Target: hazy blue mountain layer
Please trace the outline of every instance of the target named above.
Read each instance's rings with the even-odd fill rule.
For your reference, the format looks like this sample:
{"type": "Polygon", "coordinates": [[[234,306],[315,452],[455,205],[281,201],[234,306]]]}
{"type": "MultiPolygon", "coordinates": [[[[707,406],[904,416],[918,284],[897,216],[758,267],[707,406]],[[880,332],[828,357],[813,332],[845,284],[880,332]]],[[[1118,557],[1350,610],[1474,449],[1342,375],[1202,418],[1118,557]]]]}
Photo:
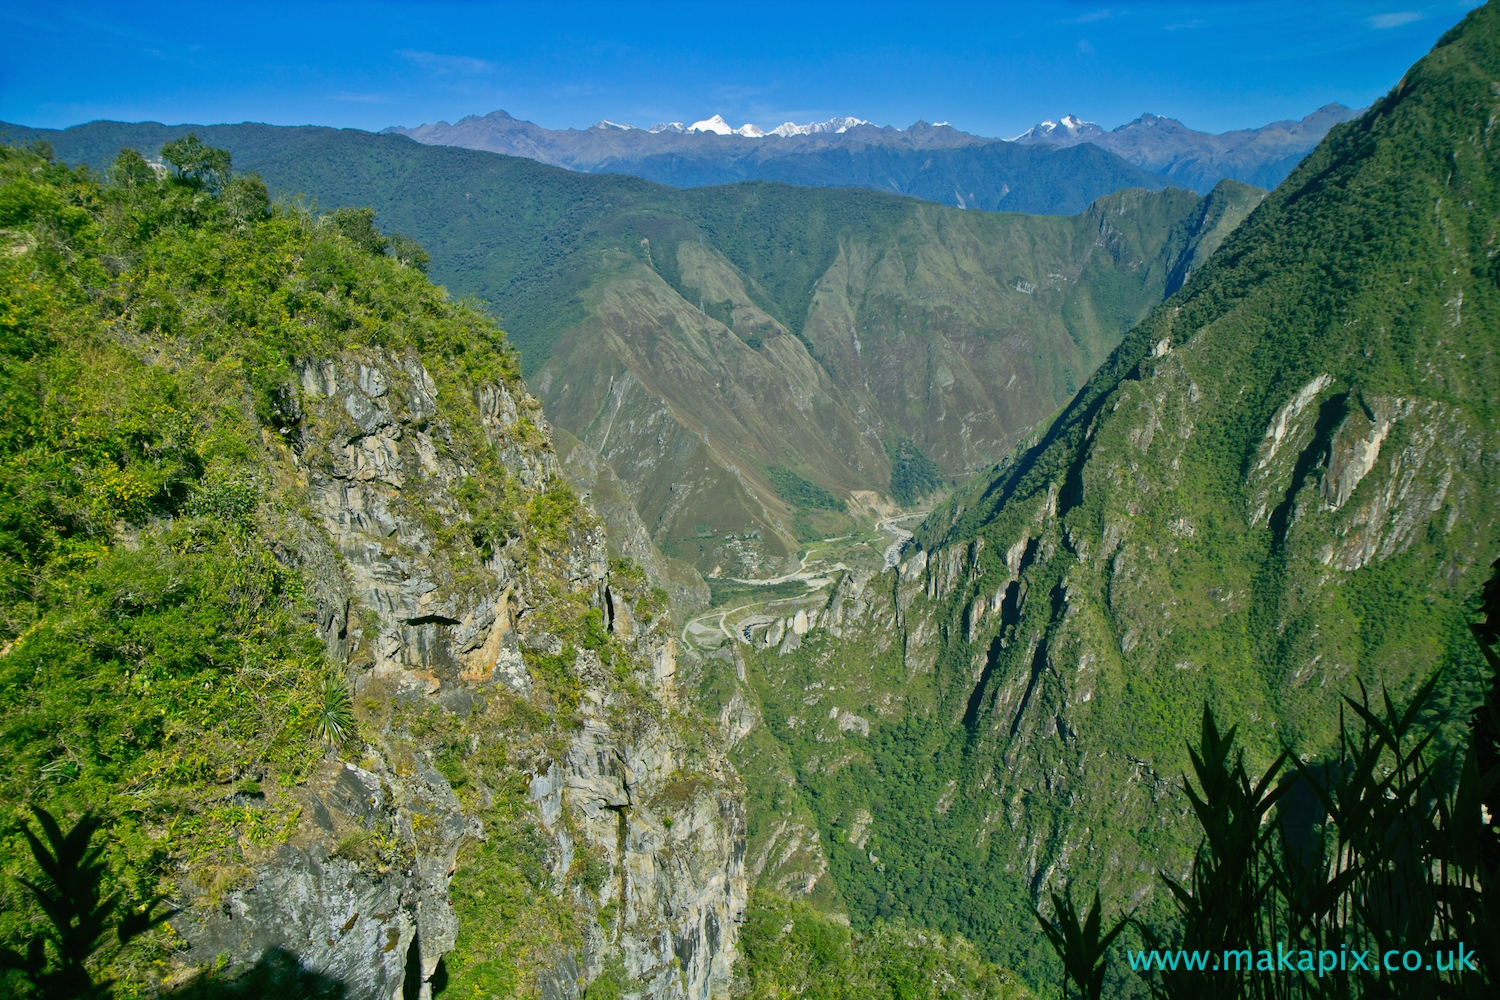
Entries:
{"type": "Polygon", "coordinates": [[[1059,150],[1046,147],[1030,148],[965,133],[949,126],[917,122],[905,130],[863,124],[838,132],[755,138],[706,132],[651,131],[598,126],[587,129],[550,130],[500,112],[411,128],[387,129],[425,143],[451,145],[522,156],[584,172],[631,174],[680,188],[760,180],[829,187],[857,187],[910,195],[958,208],[1048,214],[1075,214],[1100,196],[1125,187],[1162,188],[1168,182],[1100,149],[1059,150]]]}
{"type": "Polygon", "coordinates": [[[956,207],[1071,215],[1105,192],[1123,186],[1160,187],[1162,180],[1206,194],[1225,177],[1269,189],[1279,183],[1334,125],[1358,113],[1332,103],[1300,119],[1216,135],[1192,130],[1175,120],[1148,113],[1111,131],[1072,116],[1041,123],[1012,141],[987,138],[920,121],[904,130],[844,120],[838,129],[795,135],[754,137],[699,131],[627,129],[606,122],[587,129],[551,130],[500,112],[408,128],[387,129],[427,143],[455,145],[529,157],[579,171],[628,173],[683,187],[755,179],[824,186],[857,186],[909,194],[956,207]],[[1076,150],[1072,157],[1036,157],[1037,150],[1076,150]],[[1141,172],[1129,175],[1113,156],[1099,156],[1099,150],[1118,155],[1141,172]]]}
{"type": "Polygon", "coordinates": [[[1144,170],[1168,178],[1170,182],[1206,193],[1221,179],[1230,178],[1269,189],[1277,186],[1335,125],[1361,114],[1340,104],[1329,104],[1297,121],[1277,121],[1261,127],[1214,134],[1189,129],[1179,121],[1147,113],[1110,131],[1072,116],[1039,124],[1014,140],[1019,144],[1067,147],[1089,144],[1115,153],[1144,170]]]}

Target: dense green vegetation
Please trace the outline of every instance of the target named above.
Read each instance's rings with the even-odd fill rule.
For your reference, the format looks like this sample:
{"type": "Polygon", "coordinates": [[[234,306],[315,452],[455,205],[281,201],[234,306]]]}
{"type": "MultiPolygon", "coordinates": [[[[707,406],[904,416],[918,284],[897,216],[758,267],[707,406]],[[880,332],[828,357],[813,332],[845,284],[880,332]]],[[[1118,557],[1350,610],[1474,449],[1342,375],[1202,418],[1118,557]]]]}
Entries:
{"type": "MultiPolygon", "coordinates": [[[[1221,732],[1208,706],[1203,713],[1200,739],[1189,751],[1194,775],[1184,786],[1201,839],[1187,879],[1160,876],[1175,902],[1172,916],[1140,929],[1147,945],[1178,960],[1137,961],[1132,967],[1158,997],[1329,998],[1355,996],[1491,996],[1500,970],[1500,823],[1500,712],[1500,564],[1498,559],[1473,631],[1488,662],[1488,676],[1461,749],[1442,751],[1430,700],[1440,676],[1434,675],[1407,705],[1346,696],[1337,752],[1329,760],[1306,764],[1285,751],[1259,776],[1247,772],[1243,750],[1236,752],[1236,731],[1221,732]]],[[[1112,939],[1134,921],[1126,914],[1106,932],[1098,895],[1084,920],[1065,896],[1053,895],[1054,918],[1039,917],[1073,984],[1089,1000],[1100,998],[1112,939]]]]}
{"type": "MultiPolygon", "coordinates": [[[[817,284],[850,236],[884,244],[921,206],[911,199],[867,191],[811,188],[760,182],[682,191],[623,176],[578,174],[523,159],[452,147],[420,145],[397,135],[373,135],[352,130],[238,125],[197,128],[204,139],[231,151],[243,169],[261,172],[274,192],[303,195],[327,206],[373,206],[385,224],[415,235],[433,256],[434,274],[458,293],[475,295],[499,309],[531,375],[546,362],[558,334],[583,318],[582,292],[598,269],[598,253],[619,249],[649,263],[695,306],[701,299],[696,288],[683,287],[675,247],[682,240],[705,241],[745,275],[747,291],[756,304],[795,333],[801,333],[817,284]]],[[[187,127],[98,122],[57,133],[5,125],[14,139],[46,136],[65,161],[102,165],[123,145],[150,150],[187,132],[187,127]]],[[[1106,319],[1105,350],[1119,337],[1113,319],[1127,326],[1139,316],[1140,303],[1116,300],[1124,290],[1101,290],[1069,323],[1075,337],[1091,336],[1089,312],[1106,319]]],[[[995,233],[1015,224],[1017,217],[980,215],[974,225],[995,233]]],[[[1198,199],[1180,191],[1163,197],[1162,205],[1197,206],[1198,199]]],[[[996,277],[1009,284],[1022,274],[1008,273],[996,277]]],[[[1039,147],[1017,147],[1026,155],[1036,155],[1039,147]]],[[[1083,212],[1087,199],[1068,209],[1083,212]]]]}
{"type": "MultiPolygon", "coordinates": [[[[529,559],[534,574],[588,520],[576,496],[556,480],[524,495],[498,463],[468,411],[471,385],[502,382],[521,394],[517,359],[489,320],[426,282],[419,253],[376,230],[369,212],[316,213],[271,203],[257,178],[234,176],[220,151],[187,142],[169,149],[174,168],[161,180],[138,154],[122,152],[104,178],[56,164],[45,151],[0,147],[0,222],[7,251],[0,259],[0,428],[0,570],[0,746],[9,764],[0,783],[0,806],[10,818],[0,846],[0,941],[14,973],[43,975],[73,954],[95,982],[115,979],[117,995],[149,995],[164,976],[180,973],[177,938],[158,928],[123,948],[43,944],[39,966],[27,941],[45,941],[46,918],[16,876],[36,880],[36,858],[20,826],[40,806],[70,825],[89,812],[105,822],[90,858],[94,913],[140,921],[158,895],[180,900],[184,877],[211,899],[243,885],[297,828],[300,809],[291,792],[328,759],[374,746],[399,769],[429,758],[487,834],[464,845],[450,890],[461,933],[441,972],[454,994],[512,996],[532,990],[536,971],[583,941],[574,896],[597,899],[606,865],[583,849],[561,879],[551,874],[522,776],[562,753],[578,724],[579,680],[569,666],[577,649],[590,651],[633,699],[627,654],[584,596],[553,583],[529,620],[561,641],[558,652],[524,650],[536,690],[528,700],[493,691],[464,717],[367,681],[356,698],[318,633],[310,583],[287,563],[287,522],[306,510],[286,444],[310,433],[292,381],[295,360],[365,348],[418,353],[435,382],[453,446],[478,473],[457,490],[457,522],[431,528],[458,564],[477,564],[503,545],[529,559]]],[[[273,949],[253,969],[208,968],[170,995],[200,997],[338,993],[338,984],[300,968],[296,955],[273,949]]],[[[930,981],[952,954],[977,984],[1004,982],[961,946],[902,931],[881,939],[885,982],[930,981]]],[[[394,830],[380,826],[343,835],[333,856],[378,873],[411,862],[394,830]]],[[[662,598],[638,569],[622,561],[611,567],[611,592],[643,626],[671,629],[662,598]]],[[[634,988],[614,965],[588,987],[591,998],[634,988]]],[[[521,419],[517,438],[540,448],[537,427],[521,419]]],[[[702,753],[701,737],[682,752],[702,753]]]]}
{"type": "MultiPolygon", "coordinates": [[[[679,240],[706,238],[752,280],[750,291],[764,309],[793,330],[800,330],[815,283],[834,259],[842,235],[895,224],[909,212],[910,199],[853,190],[823,190],[762,183],[681,192],[629,176],[579,174],[523,159],[452,147],[426,147],[398,135],[378,135],[350,130],[237,125],[193,128],[204,141],[230,151],[242,170],[260,173],[274,192],[304,195],[327,207],[372,207],[387,226],[415,235],[433,256],[434,272],[458,293],[478,296],[500,311],[530,374],[541,368],[558,334],[583,318],[581,294],[595,271],[597,253],[617,246],[645,261],[651,251],[639,241],[672,248],[679,240]]],[[[151,151],[189,131],[152,124],[97,123],[77,132],[45,133],[64,162],[109,163],[122,145],[151,151]]],[[[657,253],[649,259],[672,284],[680,282],[676,253],[657,253]]],[[[34,131],[6,126],[16,140],[31,138],[34,131]]]]}
{"type": "MultiPolygon", "coordinates": [[[[1196,836],[1180,784],[1206,701],[1245,753],[1247,771],[1257,776],[1286,748],[1309,762],[1338,758],[1341,696],[1385,690],[1407,705],[1437,669],[1443,676],[1423,710],[1438,719],[1431,758],[1461,745],[1484,662],[1468,631],[1475,596],[1500,544],[1495,527],[1500,484],[1488,459],[1500,437],[1500,292],[1493,253],[1500,213],[1492,81],[1500,78],[1500,9],[1477,9],[1364,118],[1341,126],[1123,344],[1034,442],[947,499],[917,532],[929,569],[898,588],[904,630],[810,637],[794,655],[747,658],[746,674],[796,784],[785,791],[816,816],[837,888],[857,927],[895,918],[970,937],[986,954],[1041,983],[1059,972],[1030,912],[1070,879],[1085,905],[1097,885],[1108,914],[1134,909],[1148,926],[1169,926],[1173,902],[1154,874],[1187,872],[1196,836]],[[822,723],[832,705],[870,720],[869,737],[822,723]],[[1378,459],[1351,469],[1350,457],[1382,428],[1378,459]]],[[[1146,990],[1124,967],[1110,965],[1106,996],[1146,990]]]]}
{"type": "Polygon", "coordinates": [[[155,898],[122,913],[120,894],[103,897],[100,888],[105,867],[100,858],[104,848],[91,842],[102,821],[96,816],[84,815],[66,833],[47,810],[35,806],[33,811],[41,829],[40,837],[28,824],[20,827],[39,870],[36,877],[20,880],[50,922],[46,930],[31,937],[25,950],[0,949],[0,973],[15,972],[33,993],[47,1000],[69,1000],[108,995],[109,982],[96,982],[88,966],[100,948],[115,944],[122,947],[172,915],[172,910],[157,912],[155,898]],[[115,942],[100,941],[112,930],[115,942]]]}
{"type": "Polygon", "coordinates": [[[712,590],[712,604],[718,606],[737,601],[743,602],[751,600],[769,601],[801,596],[807,592],[807,584],[799,579],[776,584],[763,586],[752,584],[746,584],[720,578],[709,578],[707,582],[712,590]]]}
{"type": "Polygon", "coordinates": [[[768,475],[780,496],[792,506],[805,509],[843,511],[847,509],[847,503],[829,491],[807,480],[792,470],[778,466],[772,466],[767,471],[768,475]]]}
{"type": "MultiPolygon", "coordinates": [[[[370,336],[382,311],[429,293],[396,271],[357,300],[324,297],[316,288],[373,268],[360,252],[317,230],[310,216],[269,214],[264,188],[252,177],[230,183],[216,199],[195,176],[158,183],[139,156],[119,158],[110,187],[28,152],[0,148],[0,221],[9,242],[0,283],[0,398],[4,476],[0,478],[0,620],[5,651],[0,661],[0,742],[9,763],[0,792],[8,810],[30,801],[66,814],[98,809],[110,819],[110,887],[134,901],[150,898],[182,861],[208,876],[231,865],[236,837],[274,843],[287,819],[283,809],[248,810],[211,791],[249,776],[263,780],[270,800],[323,754],[314,721],[325,667],[298,579],[282,567],[250,522],[251,509],[278,502],[274,488],[258,476],[253,431],[260,413],[272,414],[287,355],[322,338],[370,336]],[[159,342],[202,345],[179,365],[148,363],[114,331],[159,342]],[[296,282],[270,280],[293,247],[311,249],[321,266],[296,282]]],[[[8,882],[0,934],[11,939],[29,925],[31,910],[8,882]]],[[[28,854],[13,830],[3,843],[4,868],[12,875],[28,854]]],[[[435,315],[433,335],[455,319],[435,315]]]]}
{"type": "MultiPolygon", "coordinates": [[[[764,289],[763,306],[797,329],[816,279],[832,259],[840,233],[899,218],[903,199],[855,192],[811,191],[780,185],[759,184],[700,192],[682,192],[627,177],[579,175],[526,160],[449,147],[425,147],[402,138],[343,130],[257,126],[212,126],[196,130],[231,151],[245,168],[266,174],[273,189],[338,205],[373,205],[385,221],[417,235],[439,254],[440,271],[454,287],[493,302],[523,334],[519,343],[531,372],[541,364],[557,331],[577,317],[577,294],[592,263],[579,255],[613,246],[639,228],[625,248],[644,257],[647,251],[636,245],[642,234],[659,243],[707,236],[764,289]],[[427,179],[424,188],[411,187],[417,174],[427,179]],[[465,209],[451,209],[455,196],[465,209]]],[[[50,136],[63,160],[106,163],[122,144],[150,150],[188,130],[149,124],[98,123],[50,136]]],[[[671,281],[678,275],[675,254],[652,260],[671,281]]]]}
{"type": "Polygon", "coordinates": [[[986,962],[968,942],[897,922],[876,924],[866,930],[854,931],[803,902],[761,892],[753,898],[740,934],[741,963],[736,996],[747,1000],[774,1000],[794,996],[815,1000],[949,1000],[1022,1000],[1033,995],[1018,978],[986,962]]]}
{"type": "MultiPolygon", "coordinates": [[[[782,657],[775,649],[747,656],[747,674],[765,721],[765,739],[775,747],[747,747],[739,767],[774,772],[774,762],[784,754],[786,780],[757,790],[751,778],[753,842],[759,824],[802,807],[808,809],[821,835],[835,897],[822,905],[847,910],[857,929],[897,921],[970,940],[986,956],[1040,984],[1052,977],[1051,954],[1032,920],[1029,879],[991,849],[993,835],[981,836],[974,812],[987,804],[954,793],[964,773],[966,731],[938,708],[939,692],[930,673],[911,672],[904,660],[901,642],[879,634],[837,639],[823,632],[812,632],[797,651],[782,657]],[[828,717],[830,704],[870,720],[869,737],[817,722],[828,717]]],[[[1028,797],[1028,809],[1047,809],[1050,803],[1028,797]]],[[[1108,817],[1096,820],[1096,829],[1111,830],[1108,817]]],[[[712,708],[721,691],[706,694],[712,708]]]]}
{"type": "Polygon", "coordinates": [[[890,487],[890,495],[901,504],[910,507],[942,485],[942,477],[936,464],[923,454],[912,440],[902,437],[893,446],[887,443],[887,451],[891,459],[892,469],[890,487]]]}
{"type": "MultiPolygon", "coordinates": [[[[1251,780],[1292,751],[1310,788],[1373,807],[1318,829],[1309,858],[1352,858],[1350,869],[1319,871],[1316,906],[1289,890],[1267,919],[1386,934],[1351,906],[1442,861],[1443,903],[1478,884],[1473,858],[1434,842],[1432,811],[1390,815],[1381,802],[1428,801],[1455,815],[1453,768],[1484,661],[1467,634],[1480,575],[1499,547],[1494,443],[1500,431],[1495,86],[1500,73],[1500,7],[1478,9],[1361,120],[1342,126],[1204,263],[1193,239],[1221,218],[1170,212],[1157,197],[1145,285],[1103,261],[1087,291],[1056,288],[1059,322],[1085,355],[1138,315],[1140,288],[1186,284],[1132,332],[1039,438],[942,505],[917,536],[932,559],[925,577],[892,587],[897,632],[809,632],[795,653],[747,652],[744,673],[763,720],[741,753],[767,769],[750,777],[752,842],[777,818],[810,823],[832,876],[813,901],[825,911],[847,906],[853,930],[768,895],[751,912],[745,936],[747,991],[836,995],[851,980],[894,997],[939,988],[931,963],[975,984],[990,973],[953,935],[1040,983],[1057,975],[1033,914],[1050,889],[1071,882],[1140,917],[1122,940],[1224,940],[1219,904],[1292,870],[1273,830],[1243,821],[1266,802],[1251,780]],[[1203,802],[1234,801],[1264,868],[1255,883],[1229,877],[1211,813],[1180,797],[1177,776],[1193,768],[1203,802]],[[1361,685],[1419,709],[1340,724],[1338,705],[1361,685]],[[1402,856],[1373,841],[1412,817],[1427,823],[1402,856]],[[1217,728],[1196,730],[1204,703],[1234,732],[1243,770],[1217,728]],[[1181,895],[1159,889],[1158,871],[1192,873],[1181,895]],[[946,937],[912,956],[912,934],[946,937]],[[1193,811],[1211,840],[1194,854],[1193,811]]],[[[290,819],[284,794],[347,728],[340,687],[311,628],[302,580],[278,561],[267,525],[295,505],[265,455],[294,420],[284,393],[291,357],[355,343],[421,349],[440,378],[516,380],[516,358],[476,311],[447,301],[363,214],[270,210],[263,185],[227,176],[199,149],[174,147],[174,175],[159,182],[140,157],[121,156],[107,185],[34,154],[5,151],[0,227],[5,229],[0,522],[5,574],[0,602],[0,745],[13,765],[0,801],[110,816],[109,877],[132,902],[148,900],[182,864],[217,885],[233,884],[242,851],[276,845],[290,819]]],[[[604,250],[688,293],[677,255],[658,252],[704,234],[746,280],[746,297],[836,365],[832,343],[800,326],[851,226],[971,226],[873,195],[757,185],[684,193],[356,135],[246,130],[260,142],[300,142],[287,173],[396,206],[404,183],[452,204],[433,262],[453,274],[504,275],[538,352],[588,311],[582,295],[604,250]]],[[[535,704],[498,699],[471,720],[360,702],[356,716],[404,746],[441,744],[440,767],[497,836],[467,848],[454,896],[467,928],[450,965],[456,983],[505,993],[554,945],[572,948],[581,934],[538,873],[519,790],[485,797],[486,776],[540,757],[570,724],[579,693],[553,654],[526,652],[546,695],[535,704]]],[[[518,531],[538,554],[582,516],[571,492],[557,487],[519,503],[499,476],[452,541],[477,555],[518,531]]],[[[598,619],[554,594],[555,634],[616,663],[598,619]]],[[[896,339],[943,318],[891,298],[854,337],[896,339]]],[[[0,936],[18,943],[39,924],[23,894],[7,887],[0,936]]],[[[934,472],[897,446],[901,489],[916,499],[934,472]]],[[[1102,213],[1072,225],[1117,248],[1132,239],[1102,213]]],[[[1050,292],[1020,273],[988,276],[1029,303],[1050,292]]],[[[1092,992],[1148,989],[1116,964],[1092,992]]],[[[568,883],[590,893],[599,869],[581,857],[568,883]]],[[[115,974],[144,981],[150,942],[115,974]]],[[[1067,393],[1085,373],[1060,364],[1047,373],[1067,393]]],[[[13,834],[0,855],[14,873],[28,856],[13,834]]],[[[786,498],[833,493],[797,475],[786,498]]],[[[733,683],[710,675],[702,687],[726,699],[733,683]]]]}
{"type": "MultiPolygon", "coordinates": [[[[609,461],[661,551],[693,563],[701,574],[737,562],[742,577],[782,564],[799,540],[842,533],[848,527],[810,507],[785,514],[763,469],[786,466],[837,496],[892,487],[891,457],[879,442],[909,440],[948,477],[963,477],[1002,456],[1029,428],[1063,403],[1217,232],[1205,219],[1238,221],[1256,193],[1237,185],[1203,198],[1181,190],[1114,192],[1072,218],[969,212],[874,191],[757,182],[679,191],[627,176],[581,174],[523,159],[348,130],[235,125],[205,128],[198,134],[265,176],[271,189],[344,213],[373,205],[382,226],[415,235],[431,256],[430,273],[457,295],[473,295],[502,316],[549,416],[609,461]],[[670,421],[656,430],[650,411],[665,403],[670,421]],[[739,545],[698,538],[698,524],[739,545]]],[[[182,133],[163,126],[96,123],[53,135],[64,157],[95,161],[127,141],[149,151],[182,133]]],[[[900,474],[895,487],[924,493],[928,477],[900,474]]],[[[367,228],[356,240],[396,239],[367,228]]]]}

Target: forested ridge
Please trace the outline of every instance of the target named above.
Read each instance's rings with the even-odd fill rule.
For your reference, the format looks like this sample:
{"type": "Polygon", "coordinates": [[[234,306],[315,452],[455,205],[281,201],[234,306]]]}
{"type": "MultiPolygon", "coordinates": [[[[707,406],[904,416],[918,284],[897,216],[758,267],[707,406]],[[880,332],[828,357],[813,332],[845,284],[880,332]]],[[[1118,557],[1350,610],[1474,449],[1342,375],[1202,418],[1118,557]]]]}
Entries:
{"type": "MultiPolygon", "coordinates": [[[[1229,181],[1203,199],[1184,190],[1116,191],[1071,217],[968,212],[881,192],[758,182],[679,190],[627,176],[582,174],[519,158],[351,130],[242,124],[206,127],[193,134],[232,153],[239,168],[263,174],[272,192],[328,209],[372,207],[380,229],[414,236],[431,256],[430,274],[457,296],[473,296],[502,321],[552,419],[591,447],[602,446],[661,550],[707,574],[739,554],[699,538],[699,526],[748,543],[753,557],[735,576],[772,575],[804,534],[847,534],[853,522],[802,516],[777,493],[768,470],[781,466],[835,494],[870,489],[910,503],[996,459],[1068,398],[1135,321],[1198,264],[1255,203],[1260,191],[1229,181]],[[602,434],[601,426],[640,427],[667,416],[672,434],[602,434]],[[664,476],[691,483],[694,495],[671,500],[657,484],[664,476]],[[611,403],[611,385],[629,392],[611,403]],[[710,435],[697,454],[689,441],[710,435]]],[[[102,162],[124,143],[151,152],[185,129],[151,124],[93,123],[50,136],[63,158],[102,162]]]]}
{"type": "MultiPolygon", "coordinates": [[[[1170,941],[1173,896],[1154,876],[1164,871],[1185,886],[1199,832],[1182,788],[1206,739],[1200,726],[1207,703],[1256,778],[1286,748],[1306,762],[1339,754],[1344,696],[1417,709],[1454,780],[1487,665],[1468,628],[1497,550],[1495,456],[1499,417],[1496,157],[1498,11],[1493,3],[1473,12],[1361,118],[1339,126],[1172,297],[1151,311],[1048,427],[942,504],[920,528],[895,583],[881,577],[894,637],[873,626],[817,636],[789,654],[758,653],[746,672],[767,721],[765,742],[745,752],[780,764],[797,782],[765,790],[782,814],[815,818],[841,900],[857,920],[900,918],[967,935],[1003,963],[1040,979],[1059,971],[1030,911],[1054,912],[1049,892],[1071,883],[1081,916],[1097,886],[1107,915],[1132,912],[1170,941]],[[867,719],[870,733],[850,733],[807,710],[816,698],[823,713],[867,719]]],[[[1114,961],[1109,991],[1147,988],[1114,961]]]]}
{"type": "MultiPolygon", "coordinates": [[[[99,847],[89,897],[108,914],[78,967],[120,995],[208,995],[341,988],[295,955],[244,963],[228,915],[296,850],[333,870],[443,904],[380,926],[382,989],[408,983],[458,995],[617,997],[687,979],[744,997],[1016,997],[1061,987],[1065,996],[1486,996],[1494,972],[1408,979],[1136,974],[1124,949],[1268,949],[1289,935],[1330,948],[1496,947],[1496,557],[1500,550],[1500,3],[1475,9],[1363,117],[1338,126],[1277,191],[1112,195],[1078,220],[978,220],[884,195],[757,184],[686,192],[332,130],[238,131],[296,155],[285,176],[345,184],[336,210],[278,200],[212,137],[165,136],[164,167],[127,148],[102,171],[63,165],[45,145],[0,147],[0,745],[10,767],[0,778],[0,977],[43,996],[68,956],[39,871],[66,852],[51,817],[99,847]],[[844,363],[806,323],[857,229],[888,241],[883,274],[900,284],[950,236],[997,233],[1090,246],[1087,296],[1063,277],[995,270],[985,288],[1028,310],[1050,293],[1065,337],[1087,329],[1103,363],[1055,417],[939,505],[885,572],[829,571],[827,602],[738,637],[700,659],[639,567],[606,557],[599,521],[563,477],[517,352],[481,303],[449,297],[423,270],[497,276],[534,353],[545,357],[625,273],[633,295],[675,294],[666,315],[748,364],[777,341],[831,371],[844,363]],[[374,776],[365,825],[317,812],[345,772],[374,776]],[[416,183],[451,203],[440,242],[407,238],[416,183]]],[[[807,538],[854,506],[815,463],[784,449],[753,470],[807,538]]],[[[889,495],[915,505],[946,478],[920,442],[895,428],[864,443],[890,467],[889,495]]],[[[921,298],[889,304],[894,338],[921,298]]],[[[848,325],[854,357],[874,338],[848,325]]]]}

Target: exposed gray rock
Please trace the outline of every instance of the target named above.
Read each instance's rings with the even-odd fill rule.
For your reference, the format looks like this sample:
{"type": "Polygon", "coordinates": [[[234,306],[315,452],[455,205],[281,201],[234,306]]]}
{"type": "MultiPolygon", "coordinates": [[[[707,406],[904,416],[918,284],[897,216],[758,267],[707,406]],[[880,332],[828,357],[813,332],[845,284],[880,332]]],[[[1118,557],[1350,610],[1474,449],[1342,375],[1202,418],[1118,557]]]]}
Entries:
{"type": "MultiPolygon", "coordinates": [[[[533,571],[518,543],[504,544],[480,565],[458,565],[440,530],[466,516],[453,491],[475,472],[452,447],[451,411],[439,406],[437,385],[417,359],[373,351],[300,365],[296,411],[302,420],[290,459],[305,486],[302,508],[273,515],[265,527],[284,563],[300,571],[317,606],[316,627],[333,661],[344,667],[356,690],[433,703],[464,717],[501,686],[525,698],[533,689],[521,646],[556,656],[563,641],[524,622],[549,596],[534,571],[591,598],[621,642],[636,645],[637,677],[660,701],[655,710],[628,700],[595,652],[583,650],[575,663],[584,720],[561,757],[530,781],[536,821],[550,839],[556,885],[577,914],[584,944],[576,954],[561,954],[535,984],[543,996],[573,1000],[609,961],[619,960],[651,998],[705,998],[726,988],[745,896],[743,815],[736,776],[716,750],[691,760],[665,712],[675,701],[676,644],[669,638],[646,644],[607,584],[608,558],[602,530],[575,533],[568,544],[540,554],[542,570],[533,571]],[[611,875],[596,897],[564,877],[580,848],[606,859],[611,875]],[[618,902],[612,927],[598,924],[602,908],[618,902]]],[[[275,849],[244,848],[246,876],[227,890],[184,884],[184,910],[174,921],[189,963],[247,967],[275,948],[292,953],[307,968],[343,982],[350,1000],[396,1000],[411,993],[408,973],[420,969],[419,995],[430,996],[429,978],[460,932],[447,887],[465,839],[486,836],[421,750],[395,765],[388,750],[370,744],[355,763],[332,757],[290,795],[300,809],[294,830],[275,849]]],[[[469,398],[490,445],[522,489],[534,494],[555,487],[559,470],[536,399],[504,385],[485,385],[469,398]]]]}
{"type": "Polygon", "coordinates": [[[400,778],[382,766],[379,773],[330,759],[308,782],[294,793],[303,811],[291,838],[256,865],[253,884],[225,892],[220,898],[190,889],[191,906],[174,923],[194,964],[212,964],[224,958],[233,966],[251,966],[273,947],[293,952],[304,967],[342,982],[351,1000],[400,998],[408,964],[418,960],[425,981],[457,938],[457,923],[447,896],[447,881],[463,836],[478,832],[464,816],[448,783],[428,765],[400,778]],[[394,840],[400,847],[380,855],[367,845],[382,838],[394,840]],[[414,813],[426,818],[420,841],[410,821],[414,813]]]}

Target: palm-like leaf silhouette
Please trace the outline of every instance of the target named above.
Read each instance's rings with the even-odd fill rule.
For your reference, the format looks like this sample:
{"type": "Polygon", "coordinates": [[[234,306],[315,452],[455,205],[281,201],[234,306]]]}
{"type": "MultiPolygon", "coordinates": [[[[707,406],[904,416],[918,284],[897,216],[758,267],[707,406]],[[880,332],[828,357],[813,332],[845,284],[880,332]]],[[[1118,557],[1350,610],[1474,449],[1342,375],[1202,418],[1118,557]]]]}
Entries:
{"type": "Polygon", "coordinates": [[[42,873],[37,880],[19,879],[36,900],[51,924],[50,930],[32,937],[24,954],[13,949],[0,949],[0,971],[18,971],[34,995],[45,1000],[93,1000],[110,995],[110,983],[94,981],[86,966],[112,925],[120,946],[169,918],[177,911],[154,912],[161,898],[117,916],[122,898],[117,893],[101,899],[101,884],[105,869],[102,845],[90,845],[101,819],[87,813],[66,833],[52,815],[40,807],[32,807],[44,837],[39,837],[28,824],[20,828],[42,873]]]}
{"type": "Polygon", "coordinates": [[[1129,921],[1123,917],[1106,933],[1102,933],[1102,917],[1100,895],[1096,892],[1089,911],[1081,922],[1070,893],[1065,896],[1051,895],[1056,915],[1056,920],[1048,920],[1038,911],[1034,911],[1050,943],[1064,963],[1064,998],[1069,980],[1076,983],[1086,1000],[1099,1000],[1103,987],[1106,951],[1129,921]]]}

